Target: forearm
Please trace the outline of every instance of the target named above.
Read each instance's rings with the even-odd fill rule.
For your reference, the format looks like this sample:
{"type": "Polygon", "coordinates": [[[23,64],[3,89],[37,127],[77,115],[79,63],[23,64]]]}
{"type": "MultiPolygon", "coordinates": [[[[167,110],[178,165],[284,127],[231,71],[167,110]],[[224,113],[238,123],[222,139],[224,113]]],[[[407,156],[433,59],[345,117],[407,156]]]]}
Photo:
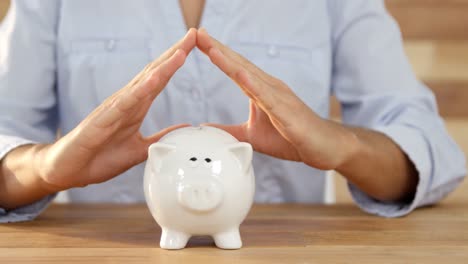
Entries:
{"type": "Polygon", "coordinates": [[[336,170],[365,193],[381,201],[399,201],[411,199],[415,192],[418,181],[418,174],[413,164],[401,149],[388,137],[382,133],[362,128],[352,127],[347,126],[344,128],[355,134],[357,140],[353,143],[355,151],[352,156],[339,166],[336,170]]]}
{"type": "Polygon", "coordinates": [[[27,145],[16,148],[9,153],[0,161],[0,208],[13,209],[34,202],[50,194],[54,193],[53,189],[43,181],[40,175],[40,170],[42,162],[41,153],[47,146],[45,145],[27,145]]]}

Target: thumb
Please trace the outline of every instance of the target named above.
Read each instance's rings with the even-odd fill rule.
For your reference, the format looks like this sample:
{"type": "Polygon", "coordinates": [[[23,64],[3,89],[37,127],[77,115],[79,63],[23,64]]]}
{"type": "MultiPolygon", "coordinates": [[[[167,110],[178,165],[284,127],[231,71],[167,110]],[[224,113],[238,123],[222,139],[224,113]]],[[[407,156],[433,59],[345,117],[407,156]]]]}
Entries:
{"type": "Polygon", "coordinates": [[[149,146],[154,143],[158,141],[164,136],[169,133],[175,130],[180,128],[192,126],[189,124],[177,124],[179,125],[174,125],[166,128],[146,138],[145,140],[149,146]]]}
{"type": "Polygon", "coordinates": [[[204,124],[200,124],[200,126],[209,126],[213,127],[218,128],[225,131],[233,136],[238,140],[242,142],[248,142],[248,138],[245,125],[244,124],[238,125],[225,125],[213,123],[202,123],[204,124]]]}

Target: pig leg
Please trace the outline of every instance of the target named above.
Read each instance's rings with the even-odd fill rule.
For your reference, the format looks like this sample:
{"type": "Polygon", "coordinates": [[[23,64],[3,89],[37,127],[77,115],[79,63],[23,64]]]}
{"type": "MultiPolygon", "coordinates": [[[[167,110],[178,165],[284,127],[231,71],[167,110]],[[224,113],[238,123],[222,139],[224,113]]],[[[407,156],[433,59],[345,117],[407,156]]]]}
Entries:
{"type": "Polygon", "coordinates": [[[242,247],[242,243],[238,227],[237,228],[231,229],[225,232],[220,233],[216,234],[213,236],[216,246],[220,248],[227,249],[238,249],[242,247]]]}
{"type": "Polygon", "coordinates": [[[191,236],[183,232],[180,232],[172,230],[166,228],[162,228],[162,233],[160,243],[160,247],[164,249],[180,249],[185,248],[186,245],[190,237],[191,236]]]}

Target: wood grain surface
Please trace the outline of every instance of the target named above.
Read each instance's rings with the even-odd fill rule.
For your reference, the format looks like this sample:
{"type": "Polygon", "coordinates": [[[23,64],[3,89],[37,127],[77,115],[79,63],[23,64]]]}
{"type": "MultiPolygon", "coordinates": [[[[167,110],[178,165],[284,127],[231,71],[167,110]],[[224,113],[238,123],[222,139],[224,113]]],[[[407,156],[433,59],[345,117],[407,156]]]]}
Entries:
{"type": "Polygon", "coordinates": [[[158,247],[160,229],[150,215],[145,205],[53,205],[35,221],[0,225],[0,263],[207,263],[465,263],[468,258],[468,202],[444,203],[436,207],[420,209],[405,218],[389,219],[381,218],[366,214],[352,205],[321,206],[317,205],[255,205],[241,228],[244,246],[241,250],[222,250],[215,248],[210,237],[191,238],[187,249],[173,251],[163,250],[158,247]]]}

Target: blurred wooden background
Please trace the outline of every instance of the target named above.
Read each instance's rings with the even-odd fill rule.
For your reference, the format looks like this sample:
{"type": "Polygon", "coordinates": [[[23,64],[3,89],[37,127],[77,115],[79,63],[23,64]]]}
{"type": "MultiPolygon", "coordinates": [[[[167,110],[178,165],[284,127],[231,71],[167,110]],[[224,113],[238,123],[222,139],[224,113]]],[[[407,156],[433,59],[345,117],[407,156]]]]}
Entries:
{"type": "MultiPolygon", "coordinates": [[[[445,119],[448,130],[464,151],[468,154],[468,14],[468,0],[387,0],[387,6],[390,12],[400,24],[405,41],[405,49],[416,73],[435,93],[439,104],[440,112],[445,119]]],[[[335,175],[337,203],[350,203],[351,199],[346,189],[345,182],[341,176],[335,175]]],[[[468,201],[468,180],[459,189],[449,196],[448,201],[461,200],[468,201]]],[[[8,8],[10,0],[0,0],[0,21],[8,8]]],[[[332,112],[334,117],[339,117],[339,107],[336,101],[332,101],[332,112]]]]}
{"type": "MultiPolygon", "coordinates": [[[[387,8],[399,23],[404,37],[406,51],[415,72],[434,92],[437,98],[440,112],[444,119],[450,133],[462,148],[464,152],[468,154],[468,15],[468,0],[386,0],[387,8]]],[[[347,203],[352,201],[346,189],[344,178],[335,175],[337,203],[347,203]]],[[[468,201],[468,181],[464,181],[461,187],[451,194],[446,201],[468,201]]],[[[336,101],[332,101],[332,112],[337,117],[339,110],[336,101]]]]}
{"type": "Polygon", "coordinates": [[[9,0],[0,0],[0,21],[3,18],[8,8],[9,4],[9,0]]]}

